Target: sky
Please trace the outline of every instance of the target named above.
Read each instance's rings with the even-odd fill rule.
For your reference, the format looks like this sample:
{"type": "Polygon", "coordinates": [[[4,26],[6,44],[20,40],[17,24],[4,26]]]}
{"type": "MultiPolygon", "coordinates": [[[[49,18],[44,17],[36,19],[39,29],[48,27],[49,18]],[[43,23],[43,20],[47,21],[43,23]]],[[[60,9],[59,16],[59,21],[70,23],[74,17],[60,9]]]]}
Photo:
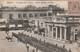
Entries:
{"type": "Polygon", "coordinates": [[[2,4],[4,6],[15,7],[13,6],[18,7],[24,7],[28,5],[33,5],[39,7],[50,5],[56,5],[62,8],[68,9],[68,1],[67,1],[61,0],[63,1],[59,0],[61,1],[56,1],[50,0],[46,1],[42,0],[43,1],[37,0],[39,1],[36,0],[32,1],[34,0],[29,1],[31,0],[27,1],[29,0],[0,0],[0,4],[2,4]]]}

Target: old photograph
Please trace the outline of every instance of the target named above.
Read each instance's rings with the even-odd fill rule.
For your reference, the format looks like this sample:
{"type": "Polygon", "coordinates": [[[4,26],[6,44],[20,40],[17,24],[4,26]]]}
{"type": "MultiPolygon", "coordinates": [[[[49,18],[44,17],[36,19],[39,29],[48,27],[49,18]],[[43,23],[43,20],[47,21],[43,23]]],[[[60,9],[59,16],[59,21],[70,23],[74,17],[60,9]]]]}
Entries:
{"type": "Polygon", "coordinates": [[[80,52],[80,1],[78,0],[0,0],[0,52],[80,52]]]}

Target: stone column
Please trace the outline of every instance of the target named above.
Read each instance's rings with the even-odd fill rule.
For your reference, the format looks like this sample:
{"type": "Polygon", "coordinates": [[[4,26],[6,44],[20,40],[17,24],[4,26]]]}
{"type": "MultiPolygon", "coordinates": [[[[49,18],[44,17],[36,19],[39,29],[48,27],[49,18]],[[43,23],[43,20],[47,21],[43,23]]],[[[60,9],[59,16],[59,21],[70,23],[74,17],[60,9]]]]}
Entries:
{"type": "Polygon", "coordinates": [[[75,37],[77,33],[74,33],[73,37],[74,35],[73,39],[74,37],[74,41],[76,41],[75,37]]]}
{"type": "Polygon", "coordinates": [[[29,19],[30,19],[29,14],[28,12],[27,17],[29,19]]]}
{"type": "Polygon", "coordinates": [[[24,19],[23,16],[23,14],[21,14],[21,18],[24,19]]]}
{"type": "Polygon", "coordinates": [[[47,38],[48,29],[47,24],[45,24],[45,35],[47,38]]]}
{"type": "Polygon", "coordinates": [[[62,27],[60,27],[60,40],[62,40],[62,27]]]}
{"type": "Polygon", "coordinates": [[[66,40],[66,38],[67,28],[65,26],[64,31],[64,40],[66,40]]]}
{"type": "Polygon", "coordinates": [[[56,26],[56,39],[58,39],[58,36],[57,33],[58,35],[57,28],[56,26]]]}

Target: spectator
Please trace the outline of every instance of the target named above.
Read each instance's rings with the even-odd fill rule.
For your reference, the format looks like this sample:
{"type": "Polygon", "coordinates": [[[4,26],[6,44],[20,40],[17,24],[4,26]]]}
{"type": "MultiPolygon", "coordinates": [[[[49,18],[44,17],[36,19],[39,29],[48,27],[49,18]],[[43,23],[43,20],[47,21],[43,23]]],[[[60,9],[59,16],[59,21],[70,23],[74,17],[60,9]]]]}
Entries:
{"type": "Polygon", "coordinates": [[[57,43],[56,46],[57,48],[57,43]]]}
{"type": "Polygon", "coordinates": [[[70,52],[72,52],[70,48],[69,51],[70,52]]]}
{"type": "Polygon", "coordinates": [[[35,52],[34,48],[32,51],[33,52],[35,52]]]}
{"type": "Polygon", "coordinates": [[[63,45],[63,48],[65,48],[65,45],[63,45]]]}
{"type": "Polygon", "coordinates": [[[26,45],[27,51],[28,52],[29,52],[29,46],[26,45]]]}

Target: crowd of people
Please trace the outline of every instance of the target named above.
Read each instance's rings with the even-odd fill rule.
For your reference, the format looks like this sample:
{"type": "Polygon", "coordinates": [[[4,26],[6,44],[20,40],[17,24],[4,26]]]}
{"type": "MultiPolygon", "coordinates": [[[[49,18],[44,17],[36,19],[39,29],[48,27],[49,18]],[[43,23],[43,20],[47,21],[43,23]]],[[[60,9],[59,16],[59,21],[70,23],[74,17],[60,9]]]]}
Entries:
{"type": "MultiPolygon", "coordinates": [[[[13,36],[14,36],[19,40],[17,41],[23,42],[23,43],[32,45],[32,46],[37,48],[38,49],[39,49],[44,52],[71,52],[70,48],[68,51],[65,47],[65,45],[62,46],[64,47],[60,47],[56,44],[57,45],[53,45],[47,42],[43,41],[40,40],[42,39],[38,40],[35,38],[31,36],[30,38],[30,36],[19,32],[18,34],[14,33],[13,32],[13,36]]],[[[29,47],[27,47],[25,48],[29,49],[29,47]]],[[[34,50],[33,52],[35,52],[34,50]]]]}

